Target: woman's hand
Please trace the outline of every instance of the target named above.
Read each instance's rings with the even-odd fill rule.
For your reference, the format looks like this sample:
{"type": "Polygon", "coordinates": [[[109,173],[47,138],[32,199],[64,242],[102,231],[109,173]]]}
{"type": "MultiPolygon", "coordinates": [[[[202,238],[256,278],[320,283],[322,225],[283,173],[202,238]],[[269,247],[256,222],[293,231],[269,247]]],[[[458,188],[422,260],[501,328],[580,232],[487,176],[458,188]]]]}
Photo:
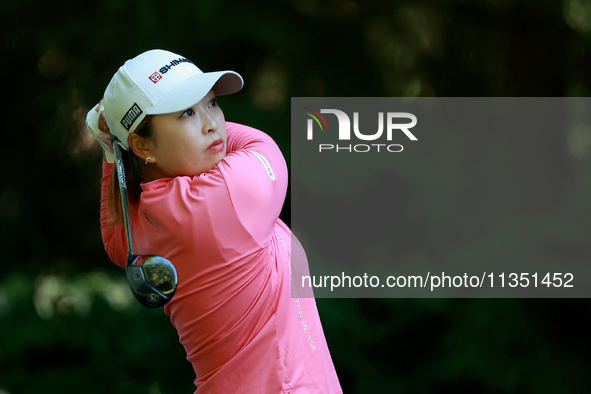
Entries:
{"type": "Polygon", "coordinates": [[[103,99],[101,99],[98,104],[99,105],[95,106],[95,111],[99,114],[98,127],[100,131],[109,135],[109,141],[110,139],[110,132],[108,126],[106,122],[105,113],[104,115],[103,99]]]}

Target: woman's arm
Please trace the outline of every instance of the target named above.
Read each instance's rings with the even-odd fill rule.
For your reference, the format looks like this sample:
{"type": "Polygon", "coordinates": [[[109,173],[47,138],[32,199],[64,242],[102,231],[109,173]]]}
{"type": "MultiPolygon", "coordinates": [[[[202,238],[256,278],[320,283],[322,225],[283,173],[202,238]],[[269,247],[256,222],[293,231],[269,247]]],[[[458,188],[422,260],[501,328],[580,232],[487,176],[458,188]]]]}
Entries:
{"type": "Polygon", "coordinates": [[[279,148],[270,136],[261,131],[248,126],[227,122],[228,144],[228,153],[225,159],[219,164],[219,168],[224,178],[235,210],[242,224],[259,243],[265,243],[272,232],[285,200],[288,183],[288,174],[286,162],[279,148]]]}

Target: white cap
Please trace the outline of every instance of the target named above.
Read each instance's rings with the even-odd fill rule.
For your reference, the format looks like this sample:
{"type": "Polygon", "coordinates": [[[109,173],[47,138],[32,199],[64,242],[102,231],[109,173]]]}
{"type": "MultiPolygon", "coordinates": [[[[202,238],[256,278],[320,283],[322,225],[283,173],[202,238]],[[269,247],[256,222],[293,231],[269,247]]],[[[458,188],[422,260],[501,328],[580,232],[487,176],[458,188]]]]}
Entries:
{"type": "Polygon", "coordinates": [[[165,50],[151,50],[141,54],[125,63],[112,78],[104,94],[105,117],[111,133],[119,138],[124,149],[129,150],[127,139],[130,133],[134,132],[145,116],[175,112],[187,109],[201,100],[213,88],[217,95],[233,94],[243,87],[243,79],[238,73],[231,71],[203,72],[189,60],[182,56],[165,50]]]}

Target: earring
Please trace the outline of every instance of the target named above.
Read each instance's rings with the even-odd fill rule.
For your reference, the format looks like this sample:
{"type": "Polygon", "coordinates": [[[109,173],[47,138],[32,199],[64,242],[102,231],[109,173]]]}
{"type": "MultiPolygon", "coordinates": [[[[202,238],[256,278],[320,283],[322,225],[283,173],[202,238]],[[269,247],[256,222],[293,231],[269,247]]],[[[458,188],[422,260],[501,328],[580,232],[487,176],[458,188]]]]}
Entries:
{"type": "Polygon", "coordinates": [[[145,163],[146,164],[148,164],[148,162],[152,157],[153,156],[148,156],[147,158],[146,156],[145,163]]]}

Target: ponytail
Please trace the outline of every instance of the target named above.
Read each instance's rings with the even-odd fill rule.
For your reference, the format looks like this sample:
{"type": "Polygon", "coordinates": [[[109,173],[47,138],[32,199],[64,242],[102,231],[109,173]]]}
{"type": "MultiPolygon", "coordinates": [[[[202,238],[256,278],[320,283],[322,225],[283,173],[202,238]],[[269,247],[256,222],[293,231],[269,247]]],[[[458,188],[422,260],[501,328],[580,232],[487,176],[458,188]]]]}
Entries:
{"type": "MultiPolygon", "coordinates": [[[[123,163],[125,168],[125,173],[127,188],[127,194],[129,209],[134,209],[139,200],[141,193],[141,184],[144,179],[144,168],[141,159],[130,149],[128,151],[121,149],[123,163]]],[[[111,176],[108,188],[108,207],[113,220],[113,224],[124,224],[124,214],[121,200],[119,183],[117,172],[117,166],[113,165],[111,176]]],[[[153,133],[151,121],[152,115],[147,115],[134,132],[144,138],[151,138],[153,133]]]]}

